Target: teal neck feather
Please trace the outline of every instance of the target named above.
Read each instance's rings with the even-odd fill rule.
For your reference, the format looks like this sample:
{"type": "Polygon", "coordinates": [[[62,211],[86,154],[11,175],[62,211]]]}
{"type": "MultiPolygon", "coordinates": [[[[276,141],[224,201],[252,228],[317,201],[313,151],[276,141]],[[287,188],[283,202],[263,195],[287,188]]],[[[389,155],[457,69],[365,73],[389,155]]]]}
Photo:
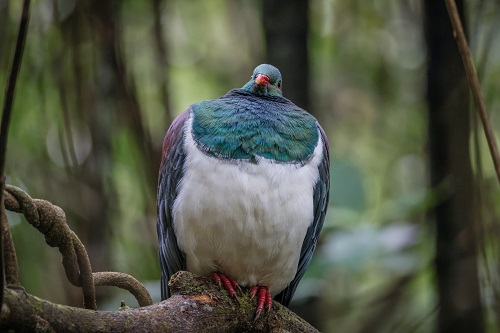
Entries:
{"type": "Polygon", "coordinates": [[[234,89],[224,96],[215,100],[201,102],[191,106],[193,114],[193,136],[199,148],[209,155],[219,158],[231,160],[246,160],[255,163],[264,158],[280,163],[305,163],[311,158],[318,141],[318,131],[315,118],[283,97],[267,96],[257,96],[242,89],[234,89]]]}

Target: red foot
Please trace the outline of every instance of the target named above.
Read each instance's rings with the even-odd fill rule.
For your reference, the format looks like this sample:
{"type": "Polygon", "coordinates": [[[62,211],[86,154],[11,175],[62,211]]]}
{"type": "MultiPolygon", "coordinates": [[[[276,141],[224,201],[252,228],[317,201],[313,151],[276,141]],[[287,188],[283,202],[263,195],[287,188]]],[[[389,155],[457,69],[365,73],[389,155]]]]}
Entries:
{"type": "Polygon", "coordinates": [[[241,293],[242,291],[239,285],[235,280],[230,277],[220,273],[213,272],[210,276],[216,283],[219,287],[225,286],[224,287],[228,292],[230,296],[234,298],[238,298],[235,290],[237,290],[241,293]]]}
{"type": "Polygon", "coordinates": [[[261,313],[265,306],[266,312],[270,312],[272,305],[272,297],[267,287],[261,286],[253,286],[255,287],[251,287],[249,291],[250,297],[252,299],[254,298],[256,294],[258,294],[257,301],[256,317],[255,317],[254,321],[258,319],[261,313]]]}

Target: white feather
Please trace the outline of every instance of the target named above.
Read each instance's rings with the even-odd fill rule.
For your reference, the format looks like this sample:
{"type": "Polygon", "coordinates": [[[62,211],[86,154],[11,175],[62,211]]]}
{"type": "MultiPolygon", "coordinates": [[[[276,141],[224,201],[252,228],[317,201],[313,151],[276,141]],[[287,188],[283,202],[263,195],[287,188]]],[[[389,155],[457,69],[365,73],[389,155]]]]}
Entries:
{"type": "Polygon", "coordinates": [[[296,274],[301,248],[307,229],[313,221],[313,189],[319,177],[318,166],[322,158],[323,144],[320,137],[312,159],[306,165],[296,164],[279,164],[263,158],[256,164],[240,161],[219,160],[204,153],[198,149],[191,133],[192,117],[184,125],[184,148],[187,153],[183,178],[179,185],[179,193],[173,208],[174,228],[179,246],[186,255],[187,270],[206,277],[213,271],[221,272],[235,279],[240,285],[248,287],[256,285],[267,286],[274,297],[291,282],[296,274]]]}

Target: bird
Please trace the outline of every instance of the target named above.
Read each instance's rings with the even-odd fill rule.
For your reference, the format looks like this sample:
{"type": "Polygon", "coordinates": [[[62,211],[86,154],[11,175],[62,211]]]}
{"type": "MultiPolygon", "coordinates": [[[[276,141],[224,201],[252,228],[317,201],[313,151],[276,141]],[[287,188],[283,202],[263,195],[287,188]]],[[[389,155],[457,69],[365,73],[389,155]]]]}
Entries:
{"type": "Polygon", "coordinates": [[[325,132],[313,116],[283,96],[281,72],[270,64],[261,64],[255,68],[250,80],[242,88],[232,89],[222,97],[193,104],[175,118],[164,137],[158,180],[157,199],[157,221],[158,247],[161,270],[161,288],[162,300],[170,296],[168,281],[175,272],[185,270],[201,276],[211,277],[234,298],[247,287],[251,298],[257,297],[256,320],[264,310],[271,311],[273,299],[285,306],[289,305],[299,283],[311,261],[327,211],[330,187],[329,168],[330,163],[328,139],[325,132]]]}

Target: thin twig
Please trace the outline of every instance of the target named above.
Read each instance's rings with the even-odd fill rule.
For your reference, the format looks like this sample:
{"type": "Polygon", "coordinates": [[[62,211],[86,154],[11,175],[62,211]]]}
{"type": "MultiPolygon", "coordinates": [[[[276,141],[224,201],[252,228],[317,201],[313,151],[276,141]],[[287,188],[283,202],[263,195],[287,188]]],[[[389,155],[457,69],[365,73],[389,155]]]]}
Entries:
{"type": "MultiPolygon", "coordinates": [[[[24,0],[17,38],[14,55],[9,73],[3,107],[0,129],[0,203],[3,202],[4,197],[3,196],[5,185],[5,166],[8,131],[12,112],[12,108],[16,84],[20,68],[25,42],[28,28],[31,0],[24,0]]],[[[4,281],[5,272],[4,271],[3,244],[3,236],[2,228],[0,228],[0,307],[3,301],[4,281]]]]}
{"type": "Polygon", "coordinates": [[[460,18],[456,4],[454,0],[446,0],[446,4],[453,28],[458,47],[463,61],[470,89],[472,93],[474,101],[482,123],[490,152],[494,165],[498,181],[500,182],[500,157],[497,145],[496,140],[481,92],[479,80],[473,64],[472,59],[460,18]]]}

